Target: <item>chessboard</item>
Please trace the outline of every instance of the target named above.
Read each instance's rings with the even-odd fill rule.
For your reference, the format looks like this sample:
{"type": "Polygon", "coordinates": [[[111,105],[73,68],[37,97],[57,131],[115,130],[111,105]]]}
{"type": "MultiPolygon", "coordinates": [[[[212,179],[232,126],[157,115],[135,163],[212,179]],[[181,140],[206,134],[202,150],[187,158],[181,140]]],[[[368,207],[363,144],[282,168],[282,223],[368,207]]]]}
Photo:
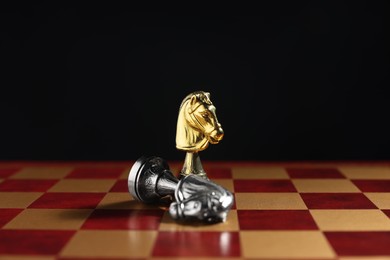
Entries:
{"type": "MultiPolygon", "coordinates": [[[[166,204],[146,205],[134,200],[128,192],[127,179],[132,162],[46,162],[1,162],[0,167],[0,259],[149,259],[153,258],[168,259],[307,259],[390,259],[390,163],[322,163],[306,162],[296,163],[218,162],[202,162],[210,179],[234,193],[235,203],[225,223],[205,224],[190,222],[175,222],[169,217],[166,204]]],[[[180,162],[170,162],[172,171],[176,173],[180,170],[180,162]]]]}

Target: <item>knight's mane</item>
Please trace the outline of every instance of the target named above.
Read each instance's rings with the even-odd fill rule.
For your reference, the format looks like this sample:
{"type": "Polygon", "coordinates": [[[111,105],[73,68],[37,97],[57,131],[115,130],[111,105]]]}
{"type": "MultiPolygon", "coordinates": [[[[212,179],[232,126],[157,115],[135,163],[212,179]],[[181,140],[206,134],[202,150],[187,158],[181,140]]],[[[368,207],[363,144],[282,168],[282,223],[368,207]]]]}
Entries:
{"type": "Polygon", "coordinates": [[[183,100],[180,106],[180,109],[182,109],[182,108],[186,102],[188,102],[194,95],[198,97],[203,103],[210,103],[211,105],[211,100],[209,100],[203,91],[196,91],[186,96],[183,100]]]}
{"type": "Polygon", "coordinates": [[[192,98],[193,93],[192,93],[188,95],[183,99],[183,100],[180,106],[180,109],[182,109],[182,108],[187,101],[190,100],[191,96],[192,98]]]}

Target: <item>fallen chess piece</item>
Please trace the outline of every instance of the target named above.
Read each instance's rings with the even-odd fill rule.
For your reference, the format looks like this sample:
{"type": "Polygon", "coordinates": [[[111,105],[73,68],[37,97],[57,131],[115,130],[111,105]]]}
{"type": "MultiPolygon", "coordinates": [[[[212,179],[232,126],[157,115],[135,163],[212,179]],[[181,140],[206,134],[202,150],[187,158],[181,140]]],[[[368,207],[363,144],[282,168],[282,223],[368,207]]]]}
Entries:
{"type": "Polygon", "coordinates": [[[145,203],[153,203],[157,202],[162,198],[169,195],[174,199],[169,208],[169,212],[172,218],[178,220],[188,220],[195,219],[209,223],[225,221],[228,213],[233,204],[234,199],[232,193],[206,178],[193,174],[185,176],[179,180],[172,174],[166,161],[158,157],[142,157],[135,162],[129,173],[128,184],[129,191],[134,198],[145,203]]]}

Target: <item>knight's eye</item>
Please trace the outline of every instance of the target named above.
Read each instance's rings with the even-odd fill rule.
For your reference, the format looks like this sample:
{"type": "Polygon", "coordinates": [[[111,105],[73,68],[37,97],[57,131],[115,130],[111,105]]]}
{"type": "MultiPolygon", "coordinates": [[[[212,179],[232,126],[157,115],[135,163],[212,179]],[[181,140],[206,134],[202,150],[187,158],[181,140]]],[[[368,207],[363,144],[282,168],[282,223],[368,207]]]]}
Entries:
{"type": "Polygon", "coordinates": [[[203,118],[207,118],[208,117],[208,113],[203,113],[201,114],[203,118]]]}

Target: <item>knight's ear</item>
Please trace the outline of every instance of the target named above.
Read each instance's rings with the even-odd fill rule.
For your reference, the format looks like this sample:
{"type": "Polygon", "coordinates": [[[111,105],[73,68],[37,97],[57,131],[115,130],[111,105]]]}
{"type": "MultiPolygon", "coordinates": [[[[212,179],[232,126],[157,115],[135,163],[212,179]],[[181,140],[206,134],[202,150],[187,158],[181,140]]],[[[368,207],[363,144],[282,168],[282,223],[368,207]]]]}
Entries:
{"type": "Polygon", "coordinates": [[[210,98],[210,93],[209,92],[205,92],[205,94],[208,98],[209,100],[210,98]]]}
{"type": "Polygon", "coordinates": [[[193,106],[197,103],[197,99],[196,95],[193,95],[191,98],[190,102],[191,106],[193,106]]]}

